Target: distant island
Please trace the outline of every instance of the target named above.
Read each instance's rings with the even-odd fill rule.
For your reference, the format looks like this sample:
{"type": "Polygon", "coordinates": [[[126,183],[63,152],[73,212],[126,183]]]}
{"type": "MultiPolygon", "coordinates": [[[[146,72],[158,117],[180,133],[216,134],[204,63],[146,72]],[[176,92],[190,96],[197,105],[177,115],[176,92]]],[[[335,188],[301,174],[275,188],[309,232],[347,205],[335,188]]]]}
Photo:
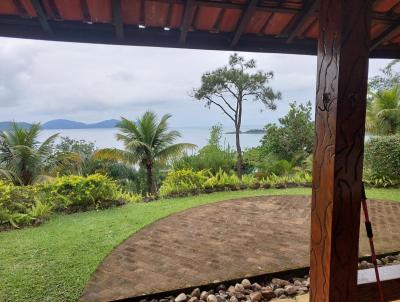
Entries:
{"type": "MultiPolygon", "coordinates": [[[[120,121],[115,119],[105,120],[100,122],[94,123],[86,123],[63,119],[52,120],[47,122],[42,125],[42,129],[85,129],[108,128],[114,128],[120,121]]],[[[8,121],[4,122],[0,122],[0,130],[5,130],[10,129],[12,122],[8,121]]],[[[30,123],[22,122],[17,122],[18,125],[23,128],[28,128],[32,125],[30,123]]]]}
{"type": "MultiPolygon", "coordinates": [[[[239,133],[244,134],[264,134],[265,132],[265,130],[261,129],[251,129],[246,131],[242,131],[239,133]]],[[[235,134],[235,132],[233,131],[231,132],[227,132],[224,134],[235,134]]]]}

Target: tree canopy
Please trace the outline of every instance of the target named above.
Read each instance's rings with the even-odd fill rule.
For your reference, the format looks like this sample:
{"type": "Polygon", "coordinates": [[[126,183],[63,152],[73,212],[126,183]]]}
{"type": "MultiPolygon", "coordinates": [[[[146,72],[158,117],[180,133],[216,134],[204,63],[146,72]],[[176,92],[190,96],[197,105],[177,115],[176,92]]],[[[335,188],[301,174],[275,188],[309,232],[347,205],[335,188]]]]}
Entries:
{"type": "Polygon", "coordinates": [[[289,112],[283,117],[279,119],[279,125],[273,124],[268,124],[264,127],[266,132],[261,142],[262,143],[261,148],[264,155],[273,155],[280,159],[298,162],[305,159],[312,151],[314,139],[314,124],[311,119],[312,107],[310,102],[303,104],[297,105],[296,102],[291,103],[289,112]]]}
{"type": "Polygon", "coordinates": [[[239,177],[241,177],[242,161],[242,152],[240,142],[240,131],[242,123],[243,109],[244,102],[249,101],[254,101],[261,102],[267,109],[276,110],[276,105],[275,101],[281,98],[280,92],[276,92],[268,85],[274,76],[272,71],[266,72],[260,70],[256,70],[256,63],[254,59],[247,60],[235,53],[229,57],[228,65],[222,67],[210,72],[206,72],[201,79],[201,87],[193,90],[193,97],[198,100],[205,102],[205,106],[209,107],[214,106],[220,110],[234,123],[236,138],[237,163],[236,167],[239,177]]]}

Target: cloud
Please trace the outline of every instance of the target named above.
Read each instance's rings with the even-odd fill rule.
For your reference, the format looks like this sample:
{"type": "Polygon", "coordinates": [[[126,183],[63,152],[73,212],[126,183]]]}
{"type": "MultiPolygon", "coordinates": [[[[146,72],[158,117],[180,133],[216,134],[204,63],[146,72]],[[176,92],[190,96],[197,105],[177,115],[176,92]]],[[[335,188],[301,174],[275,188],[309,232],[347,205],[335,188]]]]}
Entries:
{"type": "MultiPolygon", "coordinates": [[[[0,38],[0,120],[46,121],[55,118],[68,118],[88,122],[125,116],[133,119],[148,109],[156,111],[160,114],[173,113],[172,124],[177,125],[210,125],[220,122],[229,126],[230,121],[216,109],[207,109],[199,102],[194,102],[188,94],[193,88],[199,86],[201,76],[204,72],[213,70],[227,63],[230,52],[155,48],[51,42],[0,38]]],[[[255,58],[259,69],[266,71],[273,70],[275,74],[274,78],[270,83],[273,88],[282,92],[283,97],[276,112],[265,111],[260,114],[261,105],[249,102],[244,111],[244,124],[253,125],[262,125],[275,120],[287,111],[289,101],[303,102],[315,99],[316,57],[308,56],[250,53],[240,53],[248,58],[255,58]]],[[[375,73],[386,64],[388,60],[372,61],[371,70],[375,73]]]]}
{"type": "Polygon", "coordinates": [[[108,78],[113,80],[129,82],[134,80],[135,78],[135,77],[132,73],[121,71],[122,72],[118,72],[111,74],[110,74],[107,76],[108,78]]]}

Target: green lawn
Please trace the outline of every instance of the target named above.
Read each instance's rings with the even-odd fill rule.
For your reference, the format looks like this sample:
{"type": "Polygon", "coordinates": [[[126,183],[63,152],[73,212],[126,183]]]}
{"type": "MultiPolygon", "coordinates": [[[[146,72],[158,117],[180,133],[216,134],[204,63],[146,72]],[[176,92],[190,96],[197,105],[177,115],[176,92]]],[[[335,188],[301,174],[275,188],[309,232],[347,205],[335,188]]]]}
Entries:
{"type": "MultiPolygon", "coordinates": [[[[89,212],[70,215],[57,215],[40,227],[0,233],[0,301],[77,301],[87,280],[100,262],[110,251],[128,236],[158,219],[185,209],[200,205],[233,198],[266,195],[306,195],[311,193],[310,189],[302,188],[293,189],[277,189],[250,191],[224,192],[185,198],[173,199],[150,203],[139,203],[97,212],[89,212]]],[[[400,189],[374,189],[367,192],[368,196],[372,198],[396,200],[400,202],[400,189]]]]}

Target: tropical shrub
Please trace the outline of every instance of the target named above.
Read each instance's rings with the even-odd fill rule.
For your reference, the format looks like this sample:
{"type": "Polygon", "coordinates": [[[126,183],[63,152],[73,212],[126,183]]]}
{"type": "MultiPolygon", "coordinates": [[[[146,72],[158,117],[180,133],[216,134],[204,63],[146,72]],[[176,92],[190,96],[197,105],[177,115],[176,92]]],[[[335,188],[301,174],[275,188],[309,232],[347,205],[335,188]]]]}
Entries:
{"type": "Polygon", "coordinates": [[[284,175],[280,176],[273,174],[261,179],[261,186],[264,188],[274,187],[277,188],[282,188],[290,186],[310,186],[312,182],[312,174],[306,171],[301,171],[290,175],[284,175]]]}
{"type": "Polygon", "coordinates": [[[212,145],[208,145],[200,149],[198,153],[194,155],[187,155],[183,156],[178,160],[173,163],[173,167],[175,170],[186,169],[192,169],[196,171],[208,170],[212,173],[217,173],[221,169],[226,172],[229,172],[234,169],[235,165],[235,153],[228,148],[223,150],[216,146],[212,145]]]}
{"type": "Polygon", "coordinates": [[[167,174],[167,175],[160,189],[160,196],[164,197],[167,196],[177,196],[186,195],[190,193],[195,194],[200,192],[204,187],[205,182],[209,173],[207,170],[195,171],[188,169],[172,171],[167,174]]]}
{"type": "Polygon", "coordinates": [[[73,175],[60,177],[49,183],[44,185],[43,189],[52,201],[57,210],[67,209],[69,211],[75,211],[105,208],[115,204],[122,204],[128,202],[135,202],[139,199],[133,194],[123,193],[117,183],[106,176],[99,174],[94,174],[86,177],[73,175]]]}
{"type": "Polygon", "coordinates": [[[50,215],[51,206],[40,201],[40,200],[34,197],[40,193],[38,187],[34,186],[16,186],[11,183],[7,183],[0,181],[0,228],[15,227],[23,226],[36,223],[37,224],[43,221],[50,215]]]}
{"type": "Polygon", "coordinates": [[[207,180],[204,185],[205,188],[209,190],[211,189],[218,190],[222,190],[229,189],[236,190],[240,184],[240,180],[236,174],[231,174],[231,175],[224,171],[225,170],[220,169],[220,170],[209,178],[207,180]]]}
{"type": "Polygon", "coordinates": [[[28,186],[18,186],[8,183],[0,181],[0,229],[12,227],[20,227],[33,224],[39,224],[49,218],[52,212],[64,212],[68,213],[72,212],[106,208],[115,205],[120,205],[132,202],[140,202],[141,196],[121,190],[116,182],[105,176],[99,174],[95,174],[87,177],[79,176],[66,176],[54,179],[48,183],[28,186]]]}
{"type": "Polygon", "coordinates": [[[208,142],[208,144],[199,150],[197,154],[191,155],[185,155],[181,157],[173,162],[173,166],[174,170],[191,169],[195,171],[208,170],[215,175],[221,168],[224,172],[229,172],[235,168],[235,153],[228,144],[228,147],[222,146],[221,141],[223,133],[223,128],[221,124],[218,124],[211,127],[208,142]]]}
{"type": "Polygon", "coordinates": [[[390,186],[400,183],[400,135],[389,136],[373,137],[366,143],[364,163],[365,170],[364,177],[366,182],[371,185],[378,186],[390,186]]]}
{"type": "Polygon", "coordinates": [[[280,176],[273,174],[267,176],[260,174],[247,174],[243,175],[241,181],[235,173],[228,173],[220,169],[216,174],[211,174],[208,170],[196,171],[188,169],[173,171],[169,172],[160,189],[160,197],[167,197],[186,196],[190,194],[210,193],[218,191],[248,189],[257,189],[262,188],[266,189],[272,187],[279,188],[283,188],[291,186],[310,186],[312,181],[312,177],[311,173],[304,171],[297,172],[293,174],[280,176]]]}

